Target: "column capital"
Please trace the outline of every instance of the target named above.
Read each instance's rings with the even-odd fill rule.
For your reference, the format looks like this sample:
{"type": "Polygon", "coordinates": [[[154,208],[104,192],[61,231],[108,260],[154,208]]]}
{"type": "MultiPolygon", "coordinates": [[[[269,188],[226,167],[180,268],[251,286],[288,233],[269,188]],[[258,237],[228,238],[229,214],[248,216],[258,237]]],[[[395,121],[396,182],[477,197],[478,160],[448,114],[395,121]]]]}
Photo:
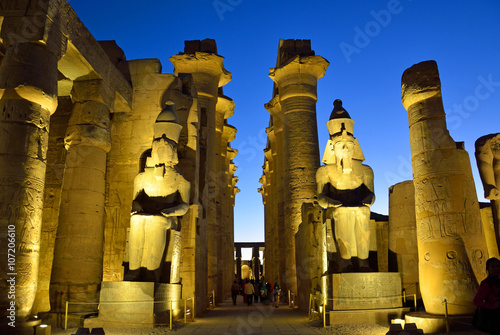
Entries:
{"type": "Polygon", "coordinates": [[[223,140],[227,143],[232,142],[235,138],[237,131],[237,130],[234,126],[227,124],[226,123],[223,127],[223,131],[222,134],[223,140]]]}
{"type": "Polygon", "coordinates": [[[441,85],[437,65],[435,61],[425,61],[414,65],[404,71],[401,80],[401,96],[402,104],[407,111],[412,105],[436,96],[441,97],[441,85]]]}
{"type": "Polygon", "coordinates": [[[228,119],[230,117],[234,115],[235,105],[234,101],[230,98],[222,95],[223,96],[219,96],[217,101],[216,108],[217,112],[221,113],[224,115],[224,119],[228,119]]]}
{"type": "MultiPolygon", "coordinates": [[[[287,63],[282,66],[270,69],[269,77],[275,82],[279,85],[282,84],[283,80],[289,76],[299,74],[313,76],[316,81],[323,77],[329,64],[329,62],[324,58],[320,56],[307,56],[305,57],[297,55],[287,63]]],[[[297,80],[292,80],[293,82],[297,80]]]]}
{"type": "Polygon", "coordinates": [[[169,59],[174,66],[174,73],[176,76],[180,73],[203,73],[208,74],[218,79],[218,87],[221,87],[227,84],[231,79],[231,73],[225,69],[223,63],[224,57],[212,53],[202,52],[196,52],[194,53],[183,53],[170,57],[169,59]]]}
{"type": "Polygon", "coordinates": [[[26,100],[38,104],[52,115],[57,108],[58,102],[57,71],[57,58],[49,48],[45,45],[37,43],[20,43],[22,44],[10,45],[7,49],[5,55],[0,67],[0,98],[7,100],[26,100]]]}

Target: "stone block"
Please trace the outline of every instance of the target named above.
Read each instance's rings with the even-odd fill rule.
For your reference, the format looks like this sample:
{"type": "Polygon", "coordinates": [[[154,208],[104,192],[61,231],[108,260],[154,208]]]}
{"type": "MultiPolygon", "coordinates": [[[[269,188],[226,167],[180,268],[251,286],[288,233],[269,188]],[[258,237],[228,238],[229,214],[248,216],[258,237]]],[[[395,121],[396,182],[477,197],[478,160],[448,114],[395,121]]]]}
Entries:
{"type": "Polygon", "coordinates": [[[357,324],[361,323],[375,324],[387,326],[390,324],[392,319],[403,318],[405,313],[409,312],[410,308],[391,308],[385,309],[376,309],[368,310],[364,309],[356,310],[330,311],[330,325],[341,324],[357,324]]]}
{"type": "Polygon", "coordinates": [[[170,312],[171,308],[173,312],[173,317],[176,318],[181,314],[181,310],[184,306],[184,302],[181,301],[181,294],[182,284],[159,284],[156,289],[155,296],[155,304],[154,308],[155,316],[155,323],[169,323],[170,312]]]}
{"type": "Polygon", "coordinates": [[[401,278],[399,273],[342,273],[340,274],[333,274],[331,278],[332,297],[333,301],[332,306],[332,310],[347,310],[397,308],[402,306],[401,289],[401,278]]]}
{"type": "Polygon", "coordinates": [[[434,315],[422,312],[416,312],[414,313],[410,313],[405,315],[405,319],[406,323],[414,323],[418,329],[423,330],[425,334],[441,332],[446,332],[446,325],[444,316],[434,315]]]}
{"type": "Polygon", "coordinates": [[[100,296],[99,314],[98,318],[90,319],[86,319],[84,325],[91,328],[98,327],[132,328],[153,327],[154,323],[154,283],[150,282],[102,282],[100,296]]]}

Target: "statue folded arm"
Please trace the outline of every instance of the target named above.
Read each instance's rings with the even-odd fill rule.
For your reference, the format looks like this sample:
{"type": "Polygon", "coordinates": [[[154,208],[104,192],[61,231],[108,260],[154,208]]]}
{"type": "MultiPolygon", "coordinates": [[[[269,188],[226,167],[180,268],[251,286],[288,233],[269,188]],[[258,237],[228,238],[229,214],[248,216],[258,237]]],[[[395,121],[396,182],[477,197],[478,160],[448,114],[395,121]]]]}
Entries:
{"type": "Polygon", "coordinates": [[[370,167],[366,165],[362,165],[363,169],[363,184],[367,187],[370,192],[371,193],[367,194],[365,198],[361,201],[363,205],[369,206],[373,205],[373,204],[375,200],[374,187],[374,176],[373,171],[370,167]]]}
{"type": "Polygon", "coordinates": [[[326,165],[318,169],[316,174],[317,190],[318,203],[321,207],[325,208],[332,207],[338,207],[342,206],[342,201],[329,197],[327,192],[325,192],[325,189],[328,189],[329,179],[328,175],[329,171],[326,165]]]}
{"type": "Polygon", "coordinates": [[[190,183],[179,173],[177,177],[178,179],[178,193],[180,198],[178,204],[172,207],[166,208],[161,211],[162,215],[166,217],[177,216],[182,216],[188,212],[189,208],[189,201],[190,183]]]}

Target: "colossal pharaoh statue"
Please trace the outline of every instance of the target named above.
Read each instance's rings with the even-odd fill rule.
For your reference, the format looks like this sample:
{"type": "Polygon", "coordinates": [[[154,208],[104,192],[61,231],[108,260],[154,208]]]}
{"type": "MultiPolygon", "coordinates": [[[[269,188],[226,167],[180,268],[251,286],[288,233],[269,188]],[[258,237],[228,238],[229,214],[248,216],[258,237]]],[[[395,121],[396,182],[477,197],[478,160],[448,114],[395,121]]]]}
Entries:
{"type": "Polygon", "coordinates": [[[499,257],[500,235],[500,133],[484,135],[475,142],[475,154],[478,168],[484,189],[484,197],[490,200],[492,205],[493,225],[493,229],[489,231],[485,229],[485,235],[492,237],[487,240],[489,256],[494,257],[499,257]]]}
{"type": "Polygon", "coordinates": [[[189,199],[190,183],[184,178],[176,167],[178,162],[177,153],[177,145],[181,129],[173,101],[168,101],[154,124],[154,136],[150,156],[146,157],[146,161],[144,171],[139,173],[134,179],[134,199],[132,205],[129,239],[129,270],[125,277],[126,280],[143,281],[149,281],[148,272],[141,271],[141,267],[154,272],[154,281],[159,282],[176,283],[180,282],[179,273],[179,268],[181,240],[178,218],[186,213],[189,208],[189,199]],[[162,271],[165,264],[170,264],[170,271],[162,271]]]}
{"type": "Polygon", "coordinates": [[[375,199],[373,181],[373,173],[370,167],[362,164],[364,157],[357,140],[353,136],[354,122],[343,107],[341,100],[335,100],[334,107],[327,125],[330,136],[322,160],[326,165],[319,168],[316,174],[318,201],[320,206],[327,208],[326,217],[332,220],[336,248],[343,260],[339,268],[340,272],[347,272],[355,270],[351,258],[358,257],[360,271],[371,271],[368,262],[370,234],[369,222],[370,218],[370,207],[375,199]]]}

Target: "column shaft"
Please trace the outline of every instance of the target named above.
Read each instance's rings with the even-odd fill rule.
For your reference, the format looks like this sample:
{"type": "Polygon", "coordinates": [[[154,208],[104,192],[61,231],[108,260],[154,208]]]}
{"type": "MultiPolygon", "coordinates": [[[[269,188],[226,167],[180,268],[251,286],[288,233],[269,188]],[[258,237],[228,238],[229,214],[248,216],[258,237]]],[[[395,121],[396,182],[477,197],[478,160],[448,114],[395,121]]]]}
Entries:
{"type": "Polygon", "coordinates": [[[37,289],[40,239],[43,204],[43,192],[45,184],[46,158],[50,115],[54,112],[57,106],[57,57],[47,46],[37,43],[22,43],[9,46],[0,67],[0,180],[2,192],[0,192],[0,291],[5,293],[0,299],[1,315],[8,313],[7,308],[14,301],[17,317],[22,319],[30,314],[37,289]],[[15,288],[15,299],[7,298],[11,285],[15,288]]]}
{"type": "Polygon", "coordinates": [[[103,270],[103,249],[105,210],[105,181],[107,152],[110,150],[109,109],[104,103],[89,100],[75,103],[65,139],[67,152],[62,189],[58,229],[54,252],[54,259],[51,280],[51,299],[52,311],[61,312],[65,301],[97,302],[103,270]]]}

